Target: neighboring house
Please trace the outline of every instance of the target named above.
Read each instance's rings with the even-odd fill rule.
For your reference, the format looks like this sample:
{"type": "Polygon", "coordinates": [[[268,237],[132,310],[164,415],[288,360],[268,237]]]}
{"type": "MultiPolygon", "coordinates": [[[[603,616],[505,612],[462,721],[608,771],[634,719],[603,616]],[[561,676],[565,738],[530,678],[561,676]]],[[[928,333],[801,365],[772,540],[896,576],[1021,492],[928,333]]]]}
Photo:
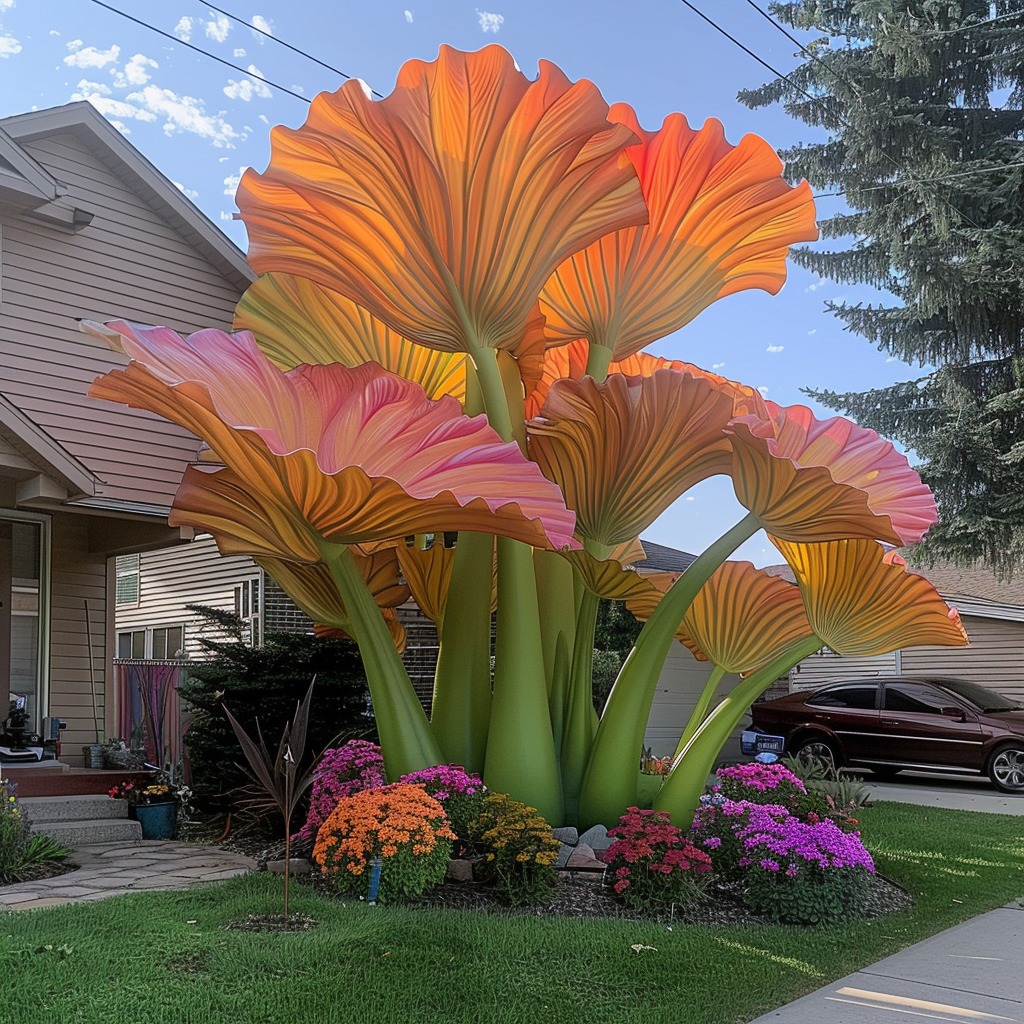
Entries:
{"type": "MultiPolygon", "coordinates": [[[[958,609],[970,640],[969,646],[957,648],[935,646],[913,647],[876,657],[860,658],[841,656],[824,650],[803,661],[790,674],[790,689],[808,689],[829,680],[857,675],[889,675],[942,674],[961,677],[989,687],[1024,704],[1024,581],[1000,582],[989,568],[940,564],[933,567],[913,570],[929,580],[948,603],[958,609]]],[[[787,565],[769,567],[769,571],[792,580],[794,575],[787,565]]]]}
{"type": "MultiPolygon", "coordinates": [[[[186,606],[200,603],[242,616],[251,642],[258,643],[267,632],[308,632],[313,624],[251,559],[242,556],[220,557],[212,538],[204,536],[185,546],[119,557],[116,620],[118,658],[169,658],[179,651],[191,659],[204,656],[197,637],[216,637],[216,633],[186,606]]],[[[698,662],[682,644],[673,644],[659,682],[644,742],[660,755],[672,752],[710,672],[708,664],[698,662]]],[[[424,703],[429,705],[437,654],[437,636],[432,623],[411,604],[400,611],[407,633],[408,646],[402,658],[424,703]]],[[[646,560],[635,564],[640,571],[683,572],[695,556],[645,540],[646,560]]],[[[722,693],[736,682],[735,675],[722,680],[722,693]]]]}
{"type": "Polygon", "coordinates": [[[184,468],[196,455],[198,441],[181,429],[150,414],[87,398],[86,391],[94,377],[126,360],[77,330],[77,318],[166,324],[185,334],[205,326],[230,327],[234,306],[253,277],[240,251],[87,103],[77,103],[0,120],[0,628],[0,692],[26,693],[33,726],[40,729],[45,715],[67,720],[63,759],[80,765],[82,744],[95,742],[97,729],[111,731],[117,715],[108,685],[114,645],[114,554],[140,552],[182,541],[188,532],[170,529],[165,517],[184,468]]]}

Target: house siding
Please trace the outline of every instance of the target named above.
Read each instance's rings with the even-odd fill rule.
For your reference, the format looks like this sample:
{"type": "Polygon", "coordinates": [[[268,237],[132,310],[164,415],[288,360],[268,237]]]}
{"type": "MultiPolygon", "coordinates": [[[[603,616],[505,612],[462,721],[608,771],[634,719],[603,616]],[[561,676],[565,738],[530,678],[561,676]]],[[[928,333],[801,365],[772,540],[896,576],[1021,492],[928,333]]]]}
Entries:
{"type": "Polygon", "coordinates": [[[5,214],[3,218],[3,302],[0,306],[0,363],[5,369],[4,392],[20,409],[104,481],[102,497],[169,506],[185,465],[194,458],[199,442],[185,431],[146,412],[105,403],[86,397],[92,379],[127,359],[77,331],[77,319],[107,320],[116,318],[167,325],[185,334],[209,325],[228,329],[239,293],[76,137],[66,133],[27,144],[23,147],[68,186],[74,204],[95,214],[93,223],[74,234],[53,225],[5,214]]]}

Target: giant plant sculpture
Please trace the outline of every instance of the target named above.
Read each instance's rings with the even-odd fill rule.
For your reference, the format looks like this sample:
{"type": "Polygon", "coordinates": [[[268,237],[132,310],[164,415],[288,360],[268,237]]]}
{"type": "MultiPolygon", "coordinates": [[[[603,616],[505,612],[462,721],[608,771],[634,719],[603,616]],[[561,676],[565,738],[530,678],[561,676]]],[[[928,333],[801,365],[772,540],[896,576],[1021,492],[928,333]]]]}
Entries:
{"type": "Polygon", "coordinates": [[[238,304],[235,335],[206,330],[183,340],[169,330],[114,322],[102,332],[132,360],[95,383],[93,395],[153,410],[187,427],[209,444],[209,459],[187,469],[171,519],[209,531],[224,552],[252,554],[320,625],[354,635],[362,652],[390,777],[438,763],[457,762],[558,822],[612,822],[636,799],[637,761],[661,666],[676,638],[715,667],[657,803],[683,824],[691,814],[709,766],[744,708],[780,674],[824,643],[841,652],[875,653],[910,644],[967,642],[958,618],[923,580],[907,573],[880,546],[915,543],[935,520],[935,504],[905,459],[877,436],[841,419],[818,422],[805,408],[777,408],[752,388],[642,351],[717,299],[744,288],[780,289],[789,244],[816,237],[809,187],[790,188],[769,145],[751,135],[732,147],[716,121],[694,131],[679,114],[647,133],[624,103],[608,108],[591,82],[572,83],[548,63],[531,83],[499,46],[467,54],[444,47],[435,63],[408,62],[391,96],[376,102],[358,81],[315,99],[303,128],[274,130],[270,166],[243,176],[237,200],[250,235],[250,263],[261,276],[238,304]],[[713,474],[729,474],[747,514],[677,578],[636,574],[640,533],[689,487],[713,474]],[[624,598],[646,622],[599,718],[592,709],[591,666],[597,600],[624,598]],[[440,649],[431,716],[424,715],[397,652],[393,608],[407,587],[439,627],[440,649]],[[764,527],[796,571],[799,589],[728,558],[737,545],[764,527]],[[731,671],[745,678],[713,709],[716,684],[731,671]],[[458,533],[454,548],[406,538],[458,533]],[[498,608],[493,680],[490,665],[491,614],[498,608]]]}

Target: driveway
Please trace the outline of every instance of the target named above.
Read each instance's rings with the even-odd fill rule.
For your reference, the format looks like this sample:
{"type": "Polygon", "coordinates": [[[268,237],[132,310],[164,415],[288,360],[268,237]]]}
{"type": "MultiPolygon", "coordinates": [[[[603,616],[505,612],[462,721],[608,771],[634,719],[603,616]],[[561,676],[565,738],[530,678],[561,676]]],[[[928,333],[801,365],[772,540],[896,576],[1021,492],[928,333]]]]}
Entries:
{"type": "Polygon", "coordinates": [[[864,773],[864,780],[876,801],[891,801],[950,809],[967,810],[1024,816],[1024,794],[1008,794],[998,791],[986,779],[912,772],[900,773],[895,780],[883,782],[874,780],[868,772],[864,773]]]}

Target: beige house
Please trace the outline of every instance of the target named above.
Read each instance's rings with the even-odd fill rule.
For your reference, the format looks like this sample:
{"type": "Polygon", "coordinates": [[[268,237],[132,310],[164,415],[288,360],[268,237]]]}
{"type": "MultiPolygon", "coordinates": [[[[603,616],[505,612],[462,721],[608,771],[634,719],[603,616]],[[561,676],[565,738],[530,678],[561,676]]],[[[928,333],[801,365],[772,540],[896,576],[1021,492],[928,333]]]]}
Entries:
{"type": "MultiPolygon", "coordinates": [[[[917,571],[930,581],[948,603],[958,609],[970,640],[969,646],[958,648],[930,646],[908,648],[877,657],[859,658],[839,656],[825,649],[805,660],[790,673],[790,689],[809,689],[829,681],[857,675],[899,675],[932,674],[956,676],[987,686],[1024,704],[1024,579],[1005,583],[984,567],[960,567],[949,564],[941,564],[917,571]]],[[[774,566],[769,570],[790,579],[794,578],[788,566],[774,566]]]]}
{"type": "Polygon", "coordinates": [[[114,649],[115,555],[148,550],[189,539],[166,525],[167,510],[184,468],[196,455],[197,441],[182,430],[152,415],[92,400],[85,395],[92,379],[123,359],[77,330],[78,318],[166,324],[185,334],[205,326],[229,327],[234,306],[252,276],[241,252],[87,103],[77,103],[0,120],[0,670],[0,693],[26,693],[32,725],[40,729],[46,716],[65,718],[64,760],[81,764],[81,747],[112,727],[114,712],[108,686],[114,649]]]}

